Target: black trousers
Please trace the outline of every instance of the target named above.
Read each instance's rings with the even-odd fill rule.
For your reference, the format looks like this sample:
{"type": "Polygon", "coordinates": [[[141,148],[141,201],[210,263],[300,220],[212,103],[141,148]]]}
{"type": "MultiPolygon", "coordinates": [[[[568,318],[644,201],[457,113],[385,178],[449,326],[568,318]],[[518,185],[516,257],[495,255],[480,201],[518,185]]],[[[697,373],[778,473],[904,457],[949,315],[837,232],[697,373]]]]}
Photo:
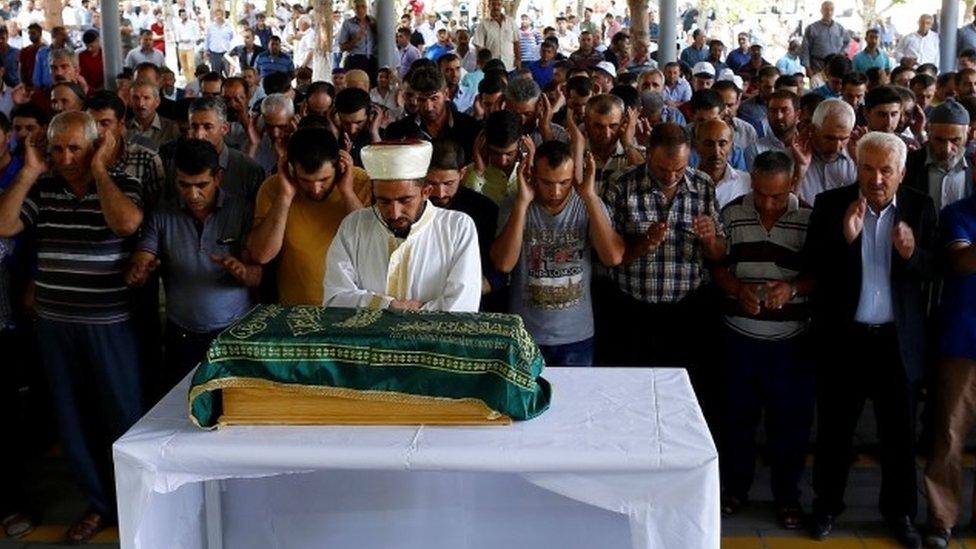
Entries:
{"type": "Polygon", "coordinates": [[[677,302],[669,303],[646,303],[621,292],[615,285],[601,284],[595,277],[593,291],[596,331],[594,365],[608,367],[675,367],[686,368],[706,421],[717,438],[717,409],[720,398],[719,392],[721,380],[718,356],[718,319],[715,288],[708,285],[696,289],[677,302]]]}
{"type": "Polygon", "coordinates": [[[159,390],[164,394],[170,390],[186,376],[205,357],[210,344],[219,334],[221,330],[205,333],[200,333],[187,330],[168,320],[165,332],[165,364],[159,390]]]}
{"type": "Polygon", "coordinates": [[[900,356],[897,331],[892,323],[873,328],[853,323],[835,332],[839,337],[821,337],[820,343],[831,350],[823,353],[817,374],[817,448],[815,456],[813,486],[816,494],[814,512],[837,515],[844,510],[843,500],[852,459],[852,442],[857,423],[867,399],[873,400],[879,438],[882,479],[879,501],[880,513],[889,520],[905,516],[914,518],[917,512],[917,488],[915,458],[915,384],[908,378],[900,356]]]}
{"type": "Polygon", "coordinates": [[[693,294],[675,303],[649,303],[638,300],[622,292],[612,283],[594,286],[594,306],[601,311],[596,317],[603,323],[597,325],[598,334],[597,361],[600,366],[669,367],[685,367],[690,369],[697,363],[700,356],[693,348],[694,341],[703,334],[694,332],[696,324],[703,325],[700,298],[693,294]]]}
{"type": "Polygon", "coordinates": [[[368,56],[360,54],[348,55],[345,60],[343,68],[347,70],[360,69],[366,72],[369,76],[371,85],[375,87],[378,69],[378,59],[374,56],[368,56]]]}
{"type": "Polygon", "coordinates": [[[814,373],[809,360],[806,333],[783,340],[760,340],[742,334],[726,326],[720,339],[723,365],[719,450],[723,493],[746,500],[754,478],[756,459],[756,431],[761,419],[765,419],[766,447],[771,476],[771,485],[774,498],[778,504],[795,504],[800,500],[799,482],[804,469],[814,411],[814,373]]]}
{"type": "Polygon", "coordinates": [[[23,428],[26,423],[20,392],[21,382],[19,378],[25,366],[33,364],[27,353],[27,347],[32,341],[31,336],[11,329],[0,329],[0,347],[4,355],[4,365],[0,370],[0,414],[8,423],[8,443],[4,451],[0,452],[0,519],[13,513],[28,511],[28,501],[24,481],[26,477],[25,458],[30,442],[23,428]]]}

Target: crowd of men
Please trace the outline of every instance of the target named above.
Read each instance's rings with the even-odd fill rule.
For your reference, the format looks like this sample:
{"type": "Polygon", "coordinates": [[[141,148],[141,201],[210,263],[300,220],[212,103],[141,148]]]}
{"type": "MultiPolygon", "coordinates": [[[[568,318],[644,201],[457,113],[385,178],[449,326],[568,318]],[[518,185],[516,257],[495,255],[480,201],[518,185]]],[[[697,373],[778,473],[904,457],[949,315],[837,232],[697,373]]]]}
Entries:
{"type": "MultiPolygon", "coordinates": [[[[946,547],[959,521],[963,448],[976,408],[976,201],[972,166],[976,149],[976,23],[960,29],[957,69],[940,68],[929,15],[888,53],[880,29],[867,29],[864,48],[854,54],[829,1],[783,59],[770,63],[744,33],[733,50],[695,30],[676,62],[658,63],[652,42],[631,40],[626,27],[567,16],[539,32],[527,17],[518,22],[495,0],[476,29],[446,28],[436,16],[406,13],[396,34],[400,65],[378,65],[375,24],[365,0],[353,0],[354,15],[338,22],[333,80],[314,82],[292,39],[290,56],[257,11],[232,49],[224,12],[215,12],[203,38],[179,39],[179,67],[166,67],[153,30],[143,31],[114,90],[102,89],[97,30],[84,30],[85,50],[76,54],[63,27],[52,28],[46,45],[36,21],[28,29],[29,40],[0,86],[0,335],[6,363],[0,400],[12,418],[28,368],[43,371],[66,458],[92,507],[65,534],[70,542],[84,542],[115,519],[110,444],[200,361],[213,338],[258,303],[518,313],[550,366],[670,366],[687,368],[720,451],[723,514],[732,516],[748,503],[757,457],[756,429],[762,417],[778,524],[826,538],[842,512],[857,422],[867,399],[874,402],[882,477],[879,509],[895,537],[906,547],[946,547]],[[929,515],[917,529],[916,454],[927,456],[924,479],[929,515]],[[801,507],[800,480],[809,451],[814,451],[813,509],[801,507]],[[177,89],[174,69],[183,71],[187,85],[177,89]]],[[[0,511],[7,536],[23,536],[37,519],[23,472],[25,457],[15,446],[4,453],[0,511]]],[[[0,26],[0,54],[12,47],[0,26]]]]}

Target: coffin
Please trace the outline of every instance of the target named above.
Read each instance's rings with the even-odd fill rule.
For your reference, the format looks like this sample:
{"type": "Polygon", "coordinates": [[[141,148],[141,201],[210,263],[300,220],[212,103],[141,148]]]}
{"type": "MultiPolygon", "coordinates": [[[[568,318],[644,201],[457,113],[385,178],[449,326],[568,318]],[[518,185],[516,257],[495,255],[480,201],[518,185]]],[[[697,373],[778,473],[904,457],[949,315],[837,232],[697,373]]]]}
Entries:
{"type": "Polygon", "coordinates": [[[518,316],[489,313],[455,313],[260,305],[222,333],[213,341],[206,358],[195,372],[188,399],[191,421],[203,428],[240,424],[315,425],[489,425],[531,419],[548,409],[552,387],[540,376],[545,362],[518,316]]]}

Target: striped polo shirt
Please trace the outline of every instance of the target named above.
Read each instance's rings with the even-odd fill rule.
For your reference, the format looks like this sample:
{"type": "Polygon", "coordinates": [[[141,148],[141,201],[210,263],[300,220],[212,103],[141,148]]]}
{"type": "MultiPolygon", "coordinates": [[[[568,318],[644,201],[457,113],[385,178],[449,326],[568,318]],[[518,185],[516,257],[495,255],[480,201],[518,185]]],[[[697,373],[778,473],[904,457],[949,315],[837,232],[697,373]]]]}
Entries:
{"type": "MultiPolygon", "coordinates": [[[[48,173],[37,180],[22,206],[21,219],[28,230],[32,229],[36,243],[37,262],[36,283],[36,310],[39,316],[47,320],[93,324],[108,324],[128,320],[130,313],[129,291],[124,282],[124,275],[135,238],[120,238],[111,231],[104,217],[94,181],[79,199],[60,176],[48,173]]],[[[112,177],[122,192],[138,206],[142,208],[141,183],[136,179],[117,171],[112,177]]]]}
{"type": "MultiPolygon", "coordinates": [[[[762,224],[755,207],[753,194],[749,193],[733,200],[721,212],[722,221],[727,231],[729,252],[725,264],[736,278],[745,283],[762,283],[772,281],[792,281],[800,275],[801,262],[801,251],[804,245],[812,208],[800,202],[796,195],[790,194],[788,209],[768,232],[762,224]]],[[[771,340],[785,339],[797,335],[807,327],[810,315],[806,297],[796,296],[778,310],[771,310],[763,307],[758,315],[749,315],[740,308],[735,297],[727,296],[724,305],[725,321],[728,326],[744,335],[758,339],[771,340]]]]}

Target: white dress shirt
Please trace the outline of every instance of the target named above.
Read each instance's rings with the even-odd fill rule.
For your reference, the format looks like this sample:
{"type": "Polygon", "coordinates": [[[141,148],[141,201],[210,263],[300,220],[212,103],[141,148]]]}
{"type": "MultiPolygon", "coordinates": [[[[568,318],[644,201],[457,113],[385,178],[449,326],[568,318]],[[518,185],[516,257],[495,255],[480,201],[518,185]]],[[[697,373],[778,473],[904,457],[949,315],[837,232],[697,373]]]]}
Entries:
{"type": "Polygon", "coordinates": [[[860,296],[855,316],[855,322],[866,324],[886,324],[894,321],[891,281],[891,259],[893,251],[892,235],[897,211],[896,200],[894,200],[878,214],[868,205],[864,218],[861,241],[862,275],[860,296]]]}
{"type": "Polygon", "coordinates": [[[230,45],[234,36],[233,29],[229,22],[225,21],[223,25],[217,25],[214,21],[206,28],[206,49],[213,52],[224,53],[230,50],[230,45]]]}
{"type": "Polygon", "coordinates": [[[729,203],[739,197],[751,192],[751,177],[749,173],[741,170],[734,169],[731,165],[727,165],[725,173],[722,179],[716,183],[715,194],[719,209],[723,208],[729,203]]]}
{"type": "Polygon", "coordinates": [[[935,64],[938,68],[940,63],[939,38],[938,34],[930,30],[924,37],[917,32],[914,32],[903,37],[902,41],[898,45],[894,53],[895,60],[899,62],[903,57],[911,57],[916,59],[919,65],[929,63],[935,64]]]}
{"type": "Polygon", "coordinates": [[[185,50],[194,50],[200,38],[200,29],[198,24],[195,20],[188,19],[185,23],[181,21],[177,21],[175,25],[175,36],[178,49],[185,50]]]}

